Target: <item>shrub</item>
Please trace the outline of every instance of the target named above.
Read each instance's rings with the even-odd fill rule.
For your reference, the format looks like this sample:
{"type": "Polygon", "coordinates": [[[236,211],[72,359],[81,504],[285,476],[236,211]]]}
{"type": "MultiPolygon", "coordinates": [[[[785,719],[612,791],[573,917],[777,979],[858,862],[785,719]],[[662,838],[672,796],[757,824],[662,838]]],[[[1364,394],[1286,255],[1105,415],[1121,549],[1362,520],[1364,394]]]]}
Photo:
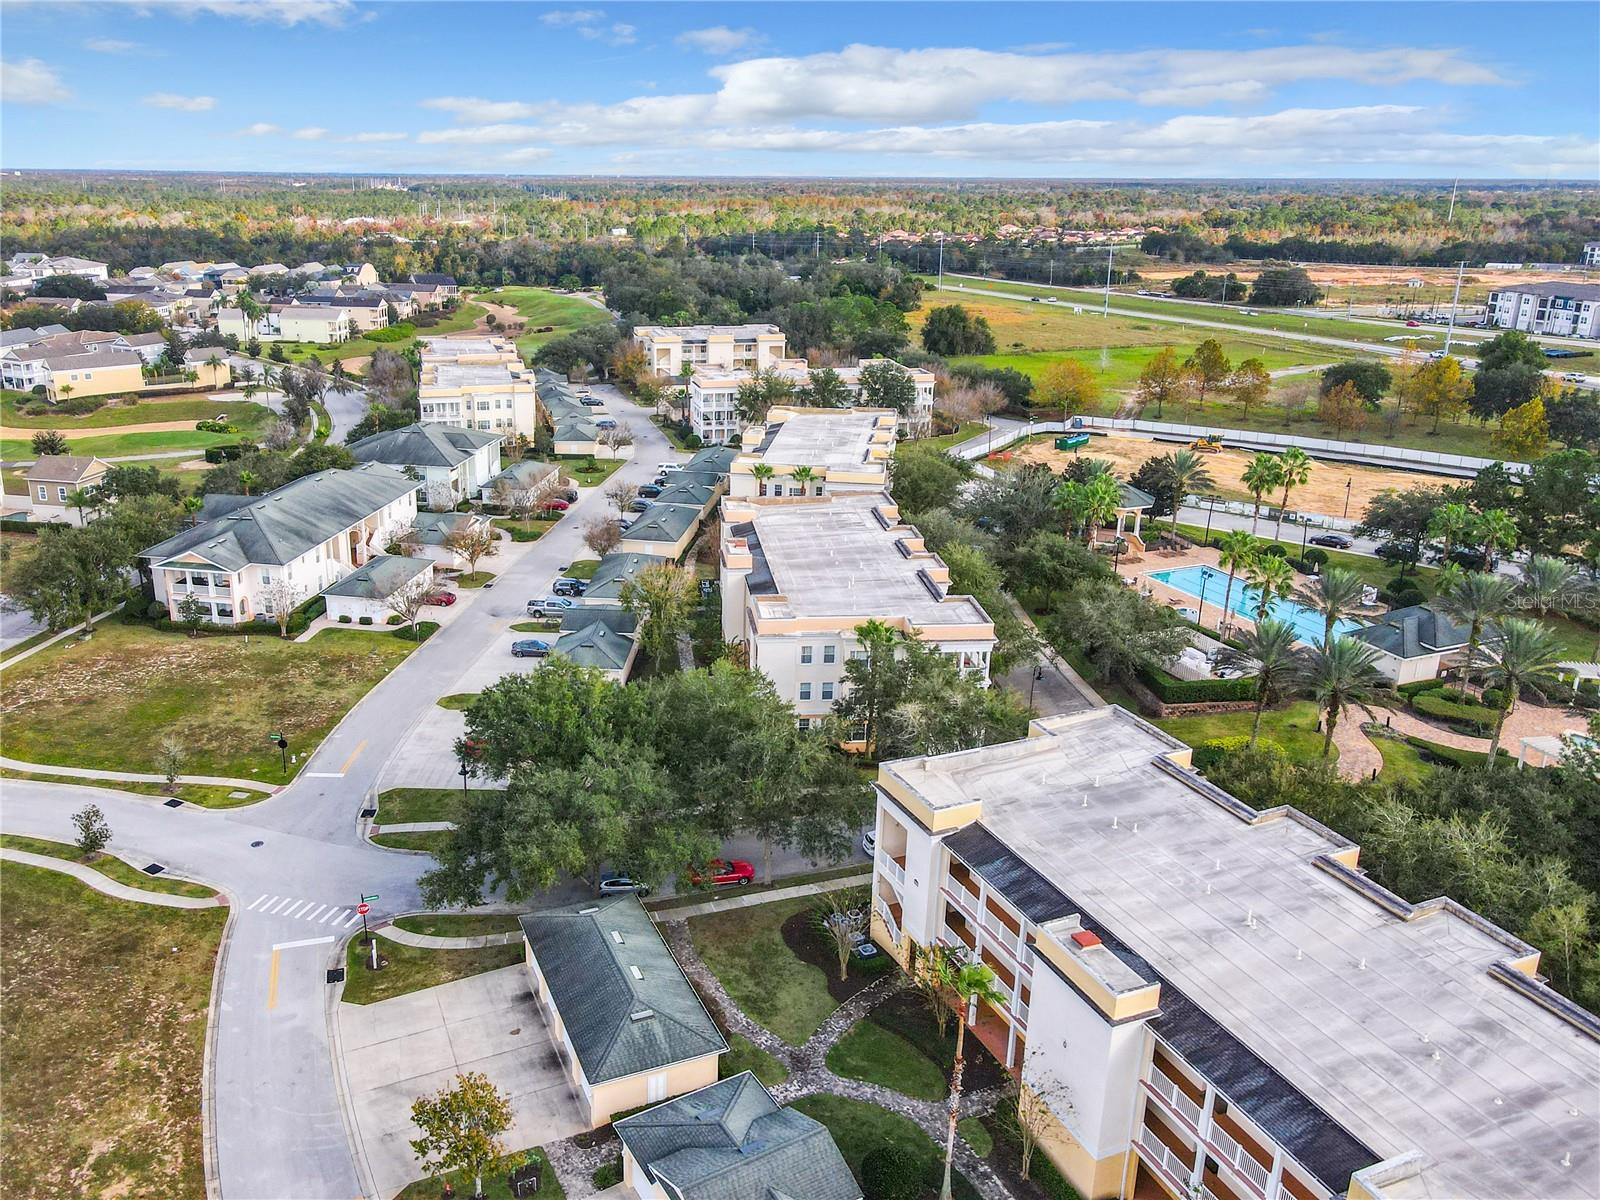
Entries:
{"type": "Polygon", "coordinates": [[[168,609],[166,605],[156,601],[152,601],[147,607],[146,612],[146,616],[152,620],[160,620],[168,617],[168,609]]]}
{"type": "Polygon", "coordinates": [[[1481,704],[1492,711],[1498,711],[1504,707],[1505,701],[1505,692],[1501,689],[1492,687],[1483,689],[1481,704]]]}
{"type": "Polygon", "coordinates": [[[927,1165],[925,1161],[902,1146],[890,1144],[878,1147],[864,1156],[861,1166],[861,1184],[866,1200],[919,1200],[927,1186],[927,1165]]]}
{"type": "Polygon", "coordinates": [[[1411,707],[1417,712],[1451,724],[1463,726],[1469,732],[1479,736],[1488,736],[1495,724],[1495,714],[1481,705],[1469,705],[1452,702],[1431,692],[1425,692],[1411,697],[1411,707]]]}
{"type": "Polygon", "coordinates": [[[704,443],[698,434],[690,433],[684,436],[683,440],[685,448],[691,450],[697,450],[703,447],[704,443]]]}
{"type": "Polygon", "coordinates": [[[1424,692],[1439,690],[1445,687],[1444,679],[1434,678],[1421,680],[1399,686],[1395,689],[1400,695],[1408,698],[1424,692]]]}
{"type": "Polygon", "coordinates": [[[405,340],[415,335],[416,328],[413,323],[402,322],[397,324],[369,331],[363,334],[366,340],[379,343],[393,343],[405,340]]]}
{"type": "Polygon", "coordinates": [[[1280,543],[1274,542],[1265,546],[1262,552],[1268,555],[1272,555],[1278,557],[1288,557],[1288,549],[1280,543]]]}
{"type": "MultiPolygon", "coordinates": [[[[1204,741],[1192,753],[1192,764],[1196,770],[1204,771],[1228,756],[1242,752],[1249,748],[1249,735],[1233,735],[1204,741]]],[[[1269,754],[1279,759],[1287,756],[1280,744],[1269,738],[1263,737],[1258,740],[1256,748],[1259,753],[1269,754]]]]}
{"type": "Polygon", "coordinates": [[[236,428],[230,424],[214,420],[203,420],[196,423],[196,430],[200,432],[227,434],[236,432],[236,428]]]}
{"type": "Polygon", "coordinates": [[[1453,703],[1476,707],[1480,707],[1484,704],[1476,695],[1466,692],[1460,688],[1447,686],[1438,690],[1441,697],[1453,703]]]}
{"type": "Polygon", "coordinates": [[[1326,551],[1316,547],[1310,547],[1302,556],[1301,561],[1309,566],[1322,567],[1328,562],[1329,556],[1326,551]]]}
{"type": "Polygon", "coordinates": [[[341,614],[337,619],[340,624],[348,624],[352,623],[352,617],[348,614],[341,614]]]}
{"type": "Polygon", "coordinates": [[[358,618],[358,624],[365,626],[370,626],[374,624],[374,621],[372,617],[367,615],[363,615],[358,618]]]}
{"type": "Polygon", "coordinates": [[[30,390],[30,394],[39,397],[45,397],[48,393],[46,384],[36,384],[30,390]]]}
{"type": "Polygon", "coordinates": [[[1140,672],[1139,678],[1166,704],[1223,702],[1253,700],[1255,696],[1255,681],[1253,677],[1230,679],[1180,680],[1162,670],[1140,672]]]}
{"type": "Polygon", "coordinates": [[[404,623],[404,618],[398,614],[391,614],[386,620],[386,625],[391,626],[396,626],[404,623]]]}

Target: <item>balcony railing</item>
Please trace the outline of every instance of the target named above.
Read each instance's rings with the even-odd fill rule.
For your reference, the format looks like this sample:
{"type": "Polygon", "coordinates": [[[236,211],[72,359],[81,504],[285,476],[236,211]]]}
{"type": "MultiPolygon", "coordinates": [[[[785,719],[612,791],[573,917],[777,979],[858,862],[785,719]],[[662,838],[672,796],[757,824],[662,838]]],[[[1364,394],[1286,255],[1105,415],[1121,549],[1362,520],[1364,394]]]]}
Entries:
{"type": "Polygon", "coordinates": [[[1225,1162],[1261,1196],[1264,1196],[1272,1173],[1250,1154],[1240,1142],[1214,1121],[1207,1139],[1221,1161],[1225,1162]]]}
{"type": "Polygon", "coordinates": [[[903,890],[905,885],[905,871],[903,866],[899,863],[885,850],[880,848],[876,853],[876,858],[878,865],[884,874],[888,877],[898,890],[903,890]]]}
{"type": "Polygon", "coordinates": [[[1201,1123],[1202,1107],[1189,1097],[1167,1076],[1158,1068],[1152,1067],[1150,1077],[1147,1082],[1148,1088],[1163,1102],[1164,1106],[1180,1117],[1192,1129],[1198,1133],[1201,1123]]]}
{"type": "Polygon", "coordinates": [[[982,918],[977,896],[968,890],[953,878],[946,878],[944,885],[945,890],[955,899],[964,912],[974,923],[981,924],[982,918]]]}
{"type": "Polygon", "coordinates": [[[1151,1166],[1155,1168],[1181,1193],[1187,1193],[1190,1173],[1190,1168],[1147,1127],[1141,1129],[1138,1144],[1141,1154],[1151,1166]]]}
{"type": "Polygon", "coordinates": [[[883,921],[891,942],[898,944],[901,939],[900,929],[887,903],[880,897],[876,904],[877,911],[883,921]]]}

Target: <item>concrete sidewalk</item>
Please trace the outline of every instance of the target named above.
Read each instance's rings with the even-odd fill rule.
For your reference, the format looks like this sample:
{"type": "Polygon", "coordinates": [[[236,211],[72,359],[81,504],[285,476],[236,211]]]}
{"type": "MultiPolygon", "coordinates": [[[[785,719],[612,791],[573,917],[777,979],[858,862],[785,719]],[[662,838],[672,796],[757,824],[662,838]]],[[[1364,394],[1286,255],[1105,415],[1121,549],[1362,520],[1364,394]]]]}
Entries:
{"type": "Polygon", "coordinates": [[[372,930],[378,935],[401,944],[421,949],[443,950],[473,949],[494,946],[515,944],[523,938],[519,929],[502,933],[457,937],[444,937],[419,934],[389,925],[372,930]]]}
{"type": "MultiPolygon", "coordinates": [[[[166,783],[166,777],[160,774],[124,772],[25,762],[0,756],[0,767],[28,773],[115,782],[166,783]]],[[[264,798],[281,790],[281,786],[269,786],[256,781],[225,777],[183,774],[176,777],[178,783],[224,786],[261,793],[264,798]]]]}
{"type": "Polygon", "coordinates": [[[11,861],[73,876],[95,890],[114,898],[166,907],[185,909],[197,909],[223,906],[226,902],[220,897],[198,898],[145,890],[122,884],[84,864],[40,854],[7,848],[0,848],[0,860],[11,861]]]}
{"type": "Polygon", "coordinates": [[[872,876],[869,868],[860,874],[753,893],[741,892],[696,904],[649,909],[652,918],[658,921],[679,921],[724,910],[737,909],[799,897],[815,895],[870,883],[872,876]]]}

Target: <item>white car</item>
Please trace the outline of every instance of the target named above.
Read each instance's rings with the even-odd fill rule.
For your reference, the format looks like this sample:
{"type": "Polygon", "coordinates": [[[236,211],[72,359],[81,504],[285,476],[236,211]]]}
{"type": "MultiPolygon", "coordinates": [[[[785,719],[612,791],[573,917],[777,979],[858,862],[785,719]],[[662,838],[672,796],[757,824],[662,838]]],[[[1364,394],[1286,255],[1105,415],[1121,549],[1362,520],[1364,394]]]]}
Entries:
{"type": "Polygon", "coordinates": [[[860,846],[863,851],[869,858],[875,857],[876,841],[875,830],[868,829],[863,831],[860,840],[860,846]]]}
{"type": "Polygon", "coordinates": [[[1586,376],[1577,372],[1567,372],[1562,375],[1562,379],[1567,382],[1578,383],[1582,383],[1586,381],[1586,376]]]}

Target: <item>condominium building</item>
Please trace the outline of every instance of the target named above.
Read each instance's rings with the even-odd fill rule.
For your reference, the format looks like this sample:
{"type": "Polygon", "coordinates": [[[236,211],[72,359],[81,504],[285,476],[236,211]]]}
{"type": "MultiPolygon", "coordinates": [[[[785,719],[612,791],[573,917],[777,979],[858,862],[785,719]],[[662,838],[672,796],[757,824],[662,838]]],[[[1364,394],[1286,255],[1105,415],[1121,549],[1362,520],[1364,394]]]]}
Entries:
{"type": "MultiPolygon", "coordinates": [[[[700,370],[690,378],[688,386],[688,413],[692,430],[707,444],[726,442],[740,436],[745,423],[736,406],[739,387],[754,378],[756,373],[746,367],[700,370]]],[[[909,436],[923,436],[931,426],[935,380],[933,372],[893,362],[894,367],[908,375],[915,388],[915,399],[897,422],[901,432],[909,436]]],[[[860,403],[864,399],[861,378],[864,369],[894,361],[885,359],[868,359],[855,365],[829,368],[850,393],[850,404],[860,403]]],[[[798,389],[810,384],[813,371],[803,359],[780,359],[763,368],[764,374],[786,379],[798,389]]]]}
{"type": "Polygon", "coordinates": [[[673,377],[680,376],[686,363],[692,370],[711,369],[768,369],[786,357],[786,340],[781,330],[773,324],[746,324],[733,326],[701,325],[673,327],[657,326],[637,326],[633,332],[633,341],[644,353],[649,367],[658,374],[673,377]]]}
{"type": "Polygon", "coordinates": [[[539,410],[533,371],[524,365],[512,340],[502,337],[472,338],[442,337],[421,338],[421,365],[418,394],[421,421],[425,424],[444,424],[511,435],[534,436],[539,410]]]}
{"type": "Polygon", "coordinates": [[[1359,870],[1359,847],[1288,806],[1256,811],[1190,771],[1188,747],[1114,705],[1033,722],[1027,739],[963,752],[889,762],[879,768],[872,936],[902,962],[935,943],[992,968],[1001,998],[972,1003],[963,1014],[971,1032],[1051,1110],[1040,1147],[1084,1196],[1224,1200],[1422,1200],[1434,1197],[1550,1200],[1600,1196],[1600,1021],[1543,982],[1537,950],[1448,898],[1407,903],[1359,870]]]}
{"type": "Polygon", "coordinates": [[[1589,241],[1584,244],[1581,255],[1581,265],[1588,267],[1600,267],[1600,241],[1589,241]]]}
{"type": "Polygon", "coordinates": [[[1564,282],[1524,283],[1489,292],[1486,311],[1488,322],[1498,327],[1535,333],[1583,337],[1600,337],[1600,285],[1564,282]]]}
{"type": "Polygon", "coordinates": [[[774,683],[780,696],[795,707],[803,728],[827,715],[844,692],[846,661],[860,652],[856,628],[869,621],[879,621],[952,657],[963,672],[987,680],[995,636],[994,625],[979,603],[969,596],[949,594],[949,568],[925,546],[916,528],[900,523],[898,510],[887,494],[840,494],[803,498],[725,497],[722,508],[720,576],[724,641],[744,643],[751,669],[763,671],[774,683]]]}
{"type": "Polygon", "coordinates": [[[819,496],[844,492],[882,493],[887,489],[889,466],[894,450],[897,416],[888,409],[819,409],[779,406],[769,410],[765,424],[747,427],[743,435],[743,447],[730,467],[730,494],[737,497],[819,496]]]}

